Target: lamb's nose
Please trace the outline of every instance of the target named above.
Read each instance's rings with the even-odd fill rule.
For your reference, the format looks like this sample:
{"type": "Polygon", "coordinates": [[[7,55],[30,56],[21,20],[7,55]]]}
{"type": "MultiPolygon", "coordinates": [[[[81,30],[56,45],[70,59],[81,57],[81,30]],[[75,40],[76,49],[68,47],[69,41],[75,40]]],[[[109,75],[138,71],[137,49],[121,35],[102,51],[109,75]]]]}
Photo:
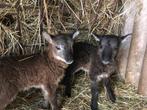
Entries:
{"type": "Polygon", "coordinates": [[[103,64],[106,65],[110,63],[109,61],[102,61],[103,64]]]}
{"type": "Polygon", "coordinates": [[[65,63],[69,64],[73,63],[73,60],[69,61],[65,63]]]}

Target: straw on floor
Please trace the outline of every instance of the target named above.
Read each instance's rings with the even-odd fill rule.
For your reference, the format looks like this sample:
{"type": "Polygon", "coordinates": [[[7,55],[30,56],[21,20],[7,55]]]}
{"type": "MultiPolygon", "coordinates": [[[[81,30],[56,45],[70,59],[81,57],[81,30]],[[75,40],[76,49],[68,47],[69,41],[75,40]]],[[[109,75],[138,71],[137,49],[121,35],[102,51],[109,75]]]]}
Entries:
{"type": "MultiPolygon", "coordinates": [[[[43,51],[45,45],[45,41],[41,37],[40,33],[42,30],[41,26],[51,34],[56,34],[62,32],[70,32],[78,29],[83,33],[79,39],[85,40],[93,43],[92,38],[88,35],[92,32],[96,32],[99,34],[113,34],[120,35],[123,27],[123,23],[125,11],[123,9],[124,6],[132,0],[42,0],[42,6],[37,2],[41,2],[38,0],[0,0],[0,56],[13,55],[17,55],[24,54],[22,55],[30,54],[38,52],[43,51]]],[[[103,89],[100,98],[100,108],[104,110],[142,110],[147,108],[147,99],[145,99],[141,96],[137,94],[135,88],[130,85],[117,81],[115,85],[115,91],[117,95],[117,102],[113,104],[107,99],[105,95],[103,89]]],[[[79,76],[76,80],[75,84],[72,91],[72,98],[66,98],[63,103],[63,110],[90,110],[90,83],[89,79],[87,75],[84,74],[79,76]]],[[[16,100],[7,107],[7,110],[37,110],[37,104],[43,99],[40,91],[33,89],[26,92],[22,92],[17,96],[16,100]]]]}

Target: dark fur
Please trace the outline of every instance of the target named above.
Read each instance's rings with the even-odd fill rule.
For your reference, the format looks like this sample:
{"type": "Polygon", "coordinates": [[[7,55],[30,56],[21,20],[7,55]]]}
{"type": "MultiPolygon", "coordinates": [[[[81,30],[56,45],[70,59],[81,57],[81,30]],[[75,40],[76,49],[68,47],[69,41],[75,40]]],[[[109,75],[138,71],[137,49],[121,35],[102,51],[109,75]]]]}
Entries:
{"type": "Polygon", "coordinates": [[[106,93],[107,93],[109,99],[113,102],[115,102],[116,98],[112,88],[111,85],[109,77],[114,73],[117,72],[117,63],[116,58],[119,48],[121,42],[124,38],[123,39],[119,37],[111,35],[106,35],[108,36],[95,36],[101,41],[97,41],[99,42],[99,46],[94,46],[90,44],[84,43],[75,43],[73,47],[74,51],[74,62],[68,67],[66,71],[67,73],[65,77],[64,78],[63,82],[66,86],[65,87],[65,95],[69,96],[70,98],[71,94],[71,79],[74,73],[80,70],[83,70],[88,72],[92,83],[91,84],[91,92],[92,96],[91,101],[91,109],[94,110],[98,110],[98,106],[97,104],[99,92],[98,90],[99,88],[99,82],[102,81],[106,89],[106,93]],[[103,64],[103,56],[105,53],[105,57],[108,57],[109,64],[103,64]],[[117,44],[115,46],[111,47],[111,43],[113,44],[117,44]],[[102,44],[107,45],[105,46],[109,48],[102,47],[102,44]],[[110,48],[112,52],[110,52],[106,49],[108,49],[110,48]],[[112,57],[109,57],[110,56],[112,57]]]}

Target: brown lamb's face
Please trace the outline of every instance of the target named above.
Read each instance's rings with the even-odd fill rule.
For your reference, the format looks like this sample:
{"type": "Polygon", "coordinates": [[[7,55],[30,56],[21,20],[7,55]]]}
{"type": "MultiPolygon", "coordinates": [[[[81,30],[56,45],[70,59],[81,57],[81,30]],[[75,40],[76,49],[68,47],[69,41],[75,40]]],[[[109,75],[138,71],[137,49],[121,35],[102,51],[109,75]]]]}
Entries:
{"type": "Polygon", "coordinates": [[[63,34],[55,35],[55,36],[47,34],[48,33],[43,33],[44,38],[51,44],[52,44],[54,48],[54,52],[53,53],[55,59],[56,57],[56,59],[61,61],[67,64],[71,64],[73,61],[73,45],[74,39],[77,35],[78,37],[79,31],[78,31],[73,33],[63,34]]]}

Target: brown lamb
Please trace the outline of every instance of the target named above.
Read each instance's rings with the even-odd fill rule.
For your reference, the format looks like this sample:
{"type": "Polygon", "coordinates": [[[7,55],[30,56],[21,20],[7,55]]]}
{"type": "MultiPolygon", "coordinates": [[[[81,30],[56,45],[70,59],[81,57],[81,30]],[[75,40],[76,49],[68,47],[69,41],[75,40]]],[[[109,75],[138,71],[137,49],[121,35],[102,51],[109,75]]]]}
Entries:
{"type": "Polygon", "coordinates": [[[0,110],[4,110],[4,109],[7,105],[11,103],[11,102],[15,97],[17,95],[19,91],[26,90],[33,87],[38,88],[40,88],[43,92],[44,97],[45,99],[46,105],[47,107],[50,102],[52,110],[59,110],[59,107],[57,106],[56,91],[57,87],[58,89],[58,84],[64,75],[64,71],[68,64],[72,63],[72,50],[73,38],[79,34],[77,32],[72,34],[62,34],[54,36],[49,35],[45,32],[43,32],[43,37],[49,42],[48,47],[48,48],[44,53],[35,55],[32,57],[28,59],[22,61],[17,58],[11,58],[13,57],[7,58],[1,58],[0,61],[0,110]]]}

